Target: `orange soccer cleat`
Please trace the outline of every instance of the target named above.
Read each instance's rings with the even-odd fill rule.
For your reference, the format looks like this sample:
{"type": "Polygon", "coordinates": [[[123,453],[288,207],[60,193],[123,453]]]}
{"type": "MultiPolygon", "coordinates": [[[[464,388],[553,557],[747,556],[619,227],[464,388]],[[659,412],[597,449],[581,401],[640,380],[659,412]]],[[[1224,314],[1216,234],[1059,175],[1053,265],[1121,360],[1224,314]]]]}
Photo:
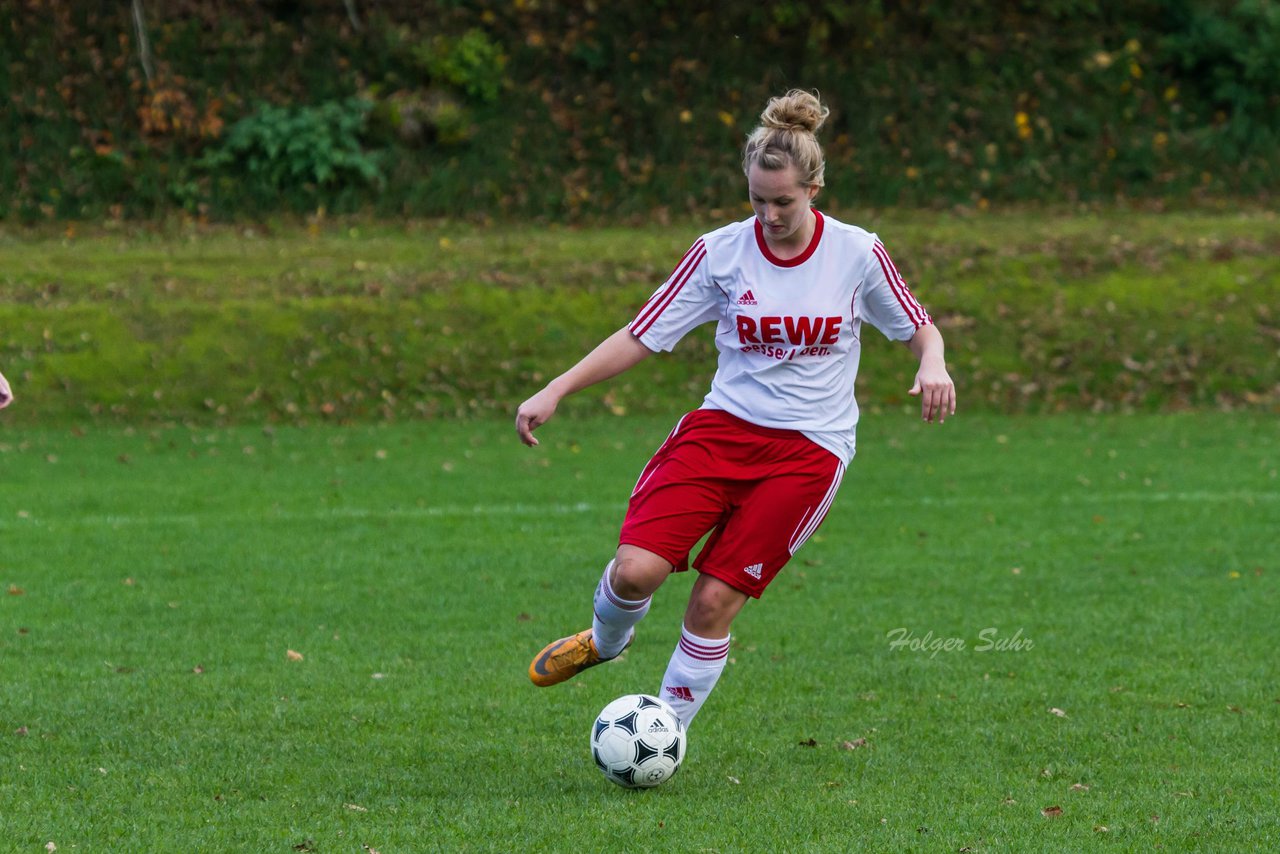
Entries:
{"type": "MultiPolygon", "coordinates": [[[[543,649],[530,664],[529,675],[532,682],[539,687],[548,687],[565,681],[586,669],[615,658],[602,659],[592,639],[592,629],[588,628],[576,634],[554,641],[543,649]]],[[[634,631],[623,650],[630,646],[634,638],[634,631]]]]}

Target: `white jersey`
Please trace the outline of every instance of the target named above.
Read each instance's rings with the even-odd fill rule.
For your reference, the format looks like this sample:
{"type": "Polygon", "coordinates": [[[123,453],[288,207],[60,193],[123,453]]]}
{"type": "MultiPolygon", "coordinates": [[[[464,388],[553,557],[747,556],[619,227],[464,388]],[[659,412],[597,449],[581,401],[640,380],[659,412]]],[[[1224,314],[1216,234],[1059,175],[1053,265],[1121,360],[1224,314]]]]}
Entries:
{"type": "Polygon", "coordinates": [[[628,328],[651,351],[670,351],[691,328],[716,319],[717,371],[701,408],[720,409],[759,426],[797,430],[848,464],[854,453],[858,409],[853,390],[859,363],[861,326],[867,320],[891,340],[909,340],[919,328],[933,322],[903,281],[876,235],[815,212],[816,224],[810,244],[800,256],[782,261],[770,252],[757,217],[716,229],[696,241],[669,278],[646,303],[628,328]]]}

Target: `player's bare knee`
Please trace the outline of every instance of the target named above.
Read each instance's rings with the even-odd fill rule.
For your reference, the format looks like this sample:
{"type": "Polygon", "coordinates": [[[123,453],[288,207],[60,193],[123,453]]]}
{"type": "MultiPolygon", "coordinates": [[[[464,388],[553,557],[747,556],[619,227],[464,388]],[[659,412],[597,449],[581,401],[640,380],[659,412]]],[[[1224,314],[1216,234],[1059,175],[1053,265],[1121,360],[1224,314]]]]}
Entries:
{"type": "Polygon", "coordinates": [[[697,584],[691,593],[684,620],[685,627],[693,633],[703,637],[721,637],[727,633],[734,618],[742,607],[744,595],[726,585],[697,584]]]}
{"type": "Polygon", "coordinates": [[[622,599],[639,600],[650,596],[671,572],[672,567],[670,563],[656,554],[637,547],[624,545],[619,547],[614,562],[610,580],[613,591],[622,599]]]}

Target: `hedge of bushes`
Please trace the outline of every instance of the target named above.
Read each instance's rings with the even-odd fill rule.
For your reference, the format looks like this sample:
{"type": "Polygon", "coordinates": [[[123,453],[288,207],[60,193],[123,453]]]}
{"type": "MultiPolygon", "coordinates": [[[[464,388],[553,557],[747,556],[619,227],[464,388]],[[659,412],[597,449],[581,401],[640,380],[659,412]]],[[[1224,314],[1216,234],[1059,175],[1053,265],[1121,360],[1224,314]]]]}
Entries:
{"type": "Polygon", "coordinates": [[[254,217],[276,211],[360,211],[382,216],[525,217],[578,220],[680,216],[739,204],[737,149],[768,96],[793,86],[819,89],[834,109],[826,132],[829,205],[963,205],[980,209],[1016,200],[1195,199],[1203,195],[1272,198],[1280,175],[1280,5],[1272,0],[1140,0],[1121,4],[1084,0],[927,2],[624,3],[542,0],[358,0],[317,4],[288,0],[141,0],[118,4],[3,0],[0,73],[9,102],[0,117],[0,218],[24,220],[150,217],[177,211],[212,219],[254,217]]]}

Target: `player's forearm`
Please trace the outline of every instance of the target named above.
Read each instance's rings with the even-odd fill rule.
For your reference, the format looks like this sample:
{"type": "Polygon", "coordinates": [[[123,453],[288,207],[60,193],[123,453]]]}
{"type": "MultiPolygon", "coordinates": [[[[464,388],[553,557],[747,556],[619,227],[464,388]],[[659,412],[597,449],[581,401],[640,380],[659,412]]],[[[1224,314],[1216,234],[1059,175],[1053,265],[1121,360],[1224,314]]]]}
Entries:
{"type": "Polygon", "coordinates": [[[652,352],[633,335],[628,328],[624,327],[606,339],[572,368],[549,383],[547,389],[561,398],[621,374],[645,359],[652,352]]]}
{"type": "Polygon", "coordinates": [[[931,362],[935,361],[940,364],[945,364],[945,348],[943,338],[936,326],[930,323],[920,327],[907,343],[909,349],[922,365],[927,361],[931,362]]]}

